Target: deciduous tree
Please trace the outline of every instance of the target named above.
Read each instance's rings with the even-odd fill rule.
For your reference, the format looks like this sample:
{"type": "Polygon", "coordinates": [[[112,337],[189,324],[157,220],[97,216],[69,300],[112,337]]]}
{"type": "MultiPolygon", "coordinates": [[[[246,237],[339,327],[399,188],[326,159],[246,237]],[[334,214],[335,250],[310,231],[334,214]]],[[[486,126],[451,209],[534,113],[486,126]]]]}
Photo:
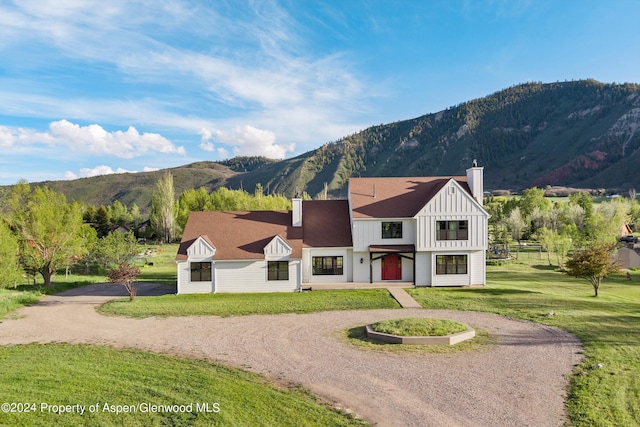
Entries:
{"type": "Polygon", "coordinates": [[[603,243],[599,243],[591,246],[584,250],[580,251],[574,253],[567,262],[564,270],[569,276],[583,278],[593,285],[596,298],[598,296],[599,288],[603,279],[609,275],[618,271],[619,267],[612,257],[612,252],[615,247],[614,245],[603,243]]]}
{"type": "Polygon", "coordinates": [[[5,222],[0,217],[0,287],[5,287],[16,284],[20,280],[21,274],[21,270],[18,261],[18,242],[5,222]]]}
{"type": "Polygon", "coordinates": [[[131,301],[133,301],[137,293],[137,289],[135,285],[135,279],[140,275],[140,270],[137,266],[124,262],[115,267],[107,271],[108,282],[123,285],[128,293],[131,301]]]}
{"type": "Polygon", "coordinates": [[[83,224],[83,208],[79,203],[68,204],[64,194],[54,192],[46,187],[36,187],[32,189],[25,181],[14,185],[9,203],[10,207],[10,214],[9,219],[11,227],[15,230],[19,241],[22,262],[42,275],[45,286],[50,286],[51,278],[57,270],[84,255],[88,249],[82,237],[91,234],[85,228],[90,227],[83,224]]]}
{"type": "Polygon", "coordinates": [[[128,262],[138,251],[138,244],[133,232],[124,233],[116,232],[111,232],[98,241],[93,252],[93,257],[99,262],[107,268],[115,265],[119,265],[124,262],[128,262]]]}

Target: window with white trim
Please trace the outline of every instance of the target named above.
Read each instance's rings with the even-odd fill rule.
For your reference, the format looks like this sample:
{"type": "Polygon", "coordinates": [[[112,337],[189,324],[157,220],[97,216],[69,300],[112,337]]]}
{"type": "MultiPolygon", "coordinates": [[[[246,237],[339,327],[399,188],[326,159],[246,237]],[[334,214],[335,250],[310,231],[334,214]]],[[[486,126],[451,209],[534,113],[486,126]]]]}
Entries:
{"type": "Polygon", "coordinates": [[[270,281],[289,280],[289,261],[268,261],[267,265],[268,273],[268,280],[270,281]]]}
{"type": "Polygon", "coordinates": [[[190,282],[211,282],[212,278],[212,262],[190,262],[190,282]]]}
{"type": "Polygon", "coordinates": [[[402,238],[402,222],[401,221],[397,222],[382,222],[382,239],[402,238]]]}
{"type": "Polygon", "coordinates": [[[468,220],[456,221],[436,221],[436,240],[468,240],[468,220]]]}
{"type": "Polygon", "coordinates": [[[343,256],[319,256],[317,257],[312,257],[312,275],[343,275],[343,256]]]}
{"type": "Polygon", "coordinates": [[[468,255],[436,255],[436,275],[455,274],[467,274],[468,269],[467,267],[468,259],[468,255]]]}

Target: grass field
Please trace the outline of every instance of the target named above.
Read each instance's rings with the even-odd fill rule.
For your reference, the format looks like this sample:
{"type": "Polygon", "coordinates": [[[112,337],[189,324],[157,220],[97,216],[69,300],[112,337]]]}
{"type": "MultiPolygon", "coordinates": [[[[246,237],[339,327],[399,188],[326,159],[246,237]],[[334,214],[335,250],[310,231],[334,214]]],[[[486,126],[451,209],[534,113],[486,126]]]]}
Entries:
{"type": "Polygon", "coordinates": [[[327,406],[302,389],[278,387],[266,381],[262,376],[202,361],[183,359],[130,350],[117,350],[105,347],[50,344],[0,347],[0,403],[7,403],[0,412],[0,426],[49,426],[53,425],[76,426],[86,425],[107,426],[346,426],[366,425],[361,421],[327,406]],[[169,411],[157,409],[163,407],[178,405],[169,411]],[[85,409],[84,415],[77,412],[82,405],[85,409]],[[65,405],[68,412],[57,413],[65,405]]]}
{"type": "MultiPolygon", "coordinates": [[[[556,326],[576,334],[583,341],[585,358],[572,377],[567,404],[571,426],[640,426],[640,296],[640,273],[634,273],[634,281],[628,282],[622,273],[605,279],[600,289],[600,297],[593,297],[593,288],[585,281],[567,277],[552,267],[543,264],[547,261],[538,253],[523,252],[518,263],[488,267],[486,288],[480,289],[417,289],[408,291],[425,308],[435,308],[489,312],[556,326]]],[[[385,308],[398,306],[384,291],[315,292],[242,295],[238,294],[166,296],[157,298],[138,298],[134,303],[114,302],[103,306],[102,310],[132,316],[209,314],[223,316],[262,313],[303,312],[358,308],[385,308]]],[[[163,283],[175,283],[174,250],[156,252],[152,267],[143,268],[141,279],[163,283]]],[[[0,315],[38,299],[40,290],[28,291],[25,286],[16,290],[0,290],[0,315]]],[[[0,348],[0,376],[13,369],[11,359],[22,360],[23,364],[37,366],[41,350],[40,346],[27,346],[11,357],[8,352],[13,348],[0,348]]],[[[56,286],[73,286],[92,279],[81,276],[70,283],[58,282],[60,276],[54,276],[56,286]]],[[[68,382],[72,391],[76,380],[69,376],[49,380],[52,385],[68,382]]],[[[9,379],[15,388],[24,381],[26,392],[30,380],[26,371],[19,379],[9,379]]],[[[51,363],[64,364],[62,357],[53,352],[51,363]]],[[[361,332],[349,332],[349,337],[361,342],[360,337],[350,336],[361,332]]],[[[158,425],[180,425],[163,420],[158,425]]],[[[163,396],[168,392],[160,390],[158,395],[163,396]]],[[[118,351],[108,357],[117,358],[118,351]]],[[[142,354],[131,359],[147,357],[142,354]]],[[[30,397],[25,393],[18,397],[30,397]]]]}
{"type": "Polygon", "coordinates": [[[482,311],[538,322],[562,328],[577,335],[583,341],[585,358],[572,377],[567,406],[572,426],[639,426],[640,421],[640,279],[638,275],[630,282],[621,274],[605,279],[601,287],[599,297],[593,297],[593,289],[586,281],[567,277],[552,267],[525,263],[488,267],[487,286],[483,289],[416,289],[407,291],[425,308],[482,311]]]}
{"type": "Polygon", "coordinates": [[[156,297],[138,297],[132,303],[127,299],[120,299],[109,301],[99,308],[100,313],[122,315],[132,317],[205,315],[232,316],[256,314],[305,313],[334,310],[345,310],[391,308],[401,308],[385,289],[370,289],[368,290],[343,290],[291,293],[222,294],[201,294],[167,295],[156,297]]]}

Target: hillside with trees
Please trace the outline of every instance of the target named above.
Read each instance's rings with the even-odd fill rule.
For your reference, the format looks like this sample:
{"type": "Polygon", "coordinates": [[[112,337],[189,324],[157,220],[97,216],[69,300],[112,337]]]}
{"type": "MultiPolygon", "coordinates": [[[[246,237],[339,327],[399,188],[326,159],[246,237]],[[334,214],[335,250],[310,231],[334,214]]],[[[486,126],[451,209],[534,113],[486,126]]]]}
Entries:
{"type": "MultiPolygon", "coordinates": [[[[266,194],[282,194],[289,196],[306,192],[312,197],[340,197],[345,195],[346,181],[353,176],[397,176],[462,175],[474,158],[485,168],[485,188],[518,191],[535,186],[543,188],[550,185],[622,191],[640,187],[640,84],[605,84],[592,80],[546,83],[532,82],[514,86],[485,97],[469,101],[437,113],[384,125],[374,126],[296,157],[278,161],[257,157],[240,157],[220,162],[199,162],[168,170],[173,174],[176,196],[187,190],[203,187],[209,192],[222,187],[253,192],[258,183],[266,194]]],[[[128,206],[135,204],[145,213],[151,206],[151,194],[163,171],[109,175],[69,181],[53,181],[40,183],[65,194],[70,201],[80,201],[97,206],[108,205],[117,200],[128,206]]]]}

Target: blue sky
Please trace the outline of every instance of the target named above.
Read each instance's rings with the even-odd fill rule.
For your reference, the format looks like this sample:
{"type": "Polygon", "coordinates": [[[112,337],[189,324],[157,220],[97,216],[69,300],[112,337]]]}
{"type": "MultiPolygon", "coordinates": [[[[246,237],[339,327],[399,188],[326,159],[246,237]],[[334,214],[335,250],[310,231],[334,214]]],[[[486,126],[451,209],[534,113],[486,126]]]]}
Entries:
{"type": "Polygon", "coordinates": [[[273,158],[289,158],[373,125],[422,116],[527,81],[550,82],[591,78],[604,82],[640,82],[640,0],[404,0],[350,0],[346,1],[264,0],[160,0],[0,0],[0,186],[23,180],[33,181],[67,179],[117,172],[155,170],[203,160],[220,160],[239,155],[262,155],[273,158]]]}

